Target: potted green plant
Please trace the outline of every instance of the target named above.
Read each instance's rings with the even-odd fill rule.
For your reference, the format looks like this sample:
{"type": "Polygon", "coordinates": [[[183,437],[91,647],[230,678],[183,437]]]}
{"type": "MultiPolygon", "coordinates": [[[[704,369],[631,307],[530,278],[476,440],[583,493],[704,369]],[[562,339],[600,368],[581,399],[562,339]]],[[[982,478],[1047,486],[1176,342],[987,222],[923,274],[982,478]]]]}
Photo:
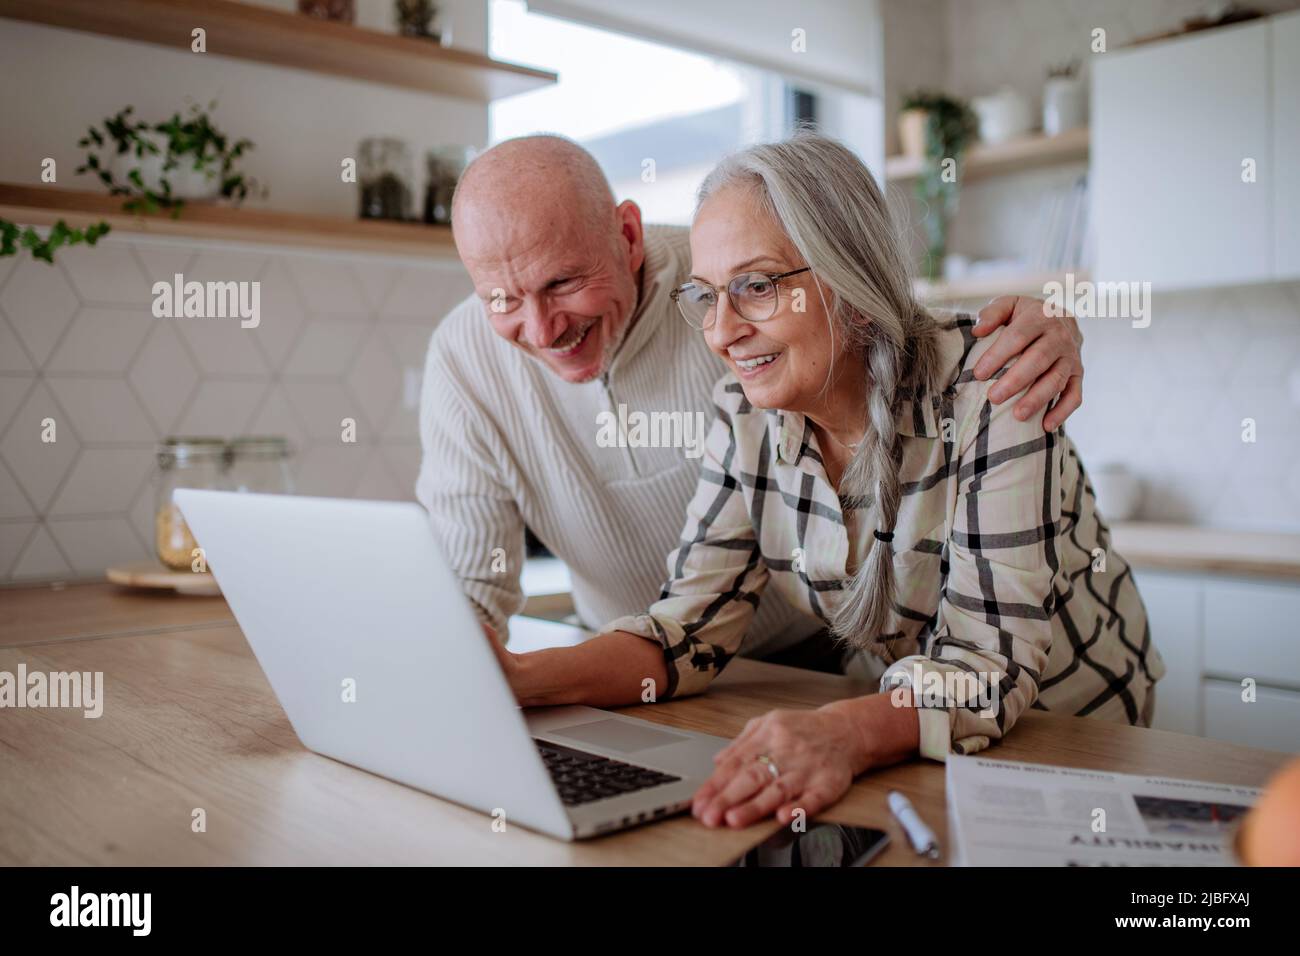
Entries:
{"type": "Polygon", "coordinates": [[[959,189],[959,170],[966,151],[978,137],[978,122],[967,102],[940,92],[920,90],[907,95],[902,102],[902,112],[917,111],[925,116],[925,135],[922,170],[915,180],[915,194],[922,207],[926,242],[926,253],[923,273],[929,280],[941,277],[947,248],[948,228],[951,218],[956,212],[959,189]]]}
{"type": "MultiPolygon", "coordinates": [[[[254,144],[246,139],[234,139],[215,126],[208,112],[193,103],[184,114],[178,112],[165,121],[153,124],[134,119],[131,105],[104,121],[102,128],[92,126],[78,144],[88,150],[85,162],[76,172],[93,172],[113,195],[127,196],[124,209],[131,212],[154,212],[165,208],[178,215],[185,202],[227,199],[238,204],[252,191],[266,192],[236,168],[239,161],[254,144]]],[[[216,109],[215,101],[207,109],[216,109]]]]}

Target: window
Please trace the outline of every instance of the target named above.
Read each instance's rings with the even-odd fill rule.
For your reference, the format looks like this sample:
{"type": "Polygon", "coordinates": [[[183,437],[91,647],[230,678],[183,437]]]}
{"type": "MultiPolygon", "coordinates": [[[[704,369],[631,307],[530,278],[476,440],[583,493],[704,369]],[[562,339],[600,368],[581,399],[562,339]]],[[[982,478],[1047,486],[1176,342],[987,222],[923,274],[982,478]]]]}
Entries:
{"type": "Polygon", "coordinates": [[[538,132],[552,132],[572,138],[590,151],[601,164],[618,198],[637,201],[647,222],[687,224],[694,210],[694,193],[705,175],[722,156],[745,144],[780,137],[791,127],[793,117],[815,109],[817,95],[803,88],[793,97],[780,76],[765,70],[527,11],[522,0],[492,0],[490,11],[490,52],[493,57],[555,70],[561,77],[556,85],[492,103],[489,116],[490,142],[538,132]]]}

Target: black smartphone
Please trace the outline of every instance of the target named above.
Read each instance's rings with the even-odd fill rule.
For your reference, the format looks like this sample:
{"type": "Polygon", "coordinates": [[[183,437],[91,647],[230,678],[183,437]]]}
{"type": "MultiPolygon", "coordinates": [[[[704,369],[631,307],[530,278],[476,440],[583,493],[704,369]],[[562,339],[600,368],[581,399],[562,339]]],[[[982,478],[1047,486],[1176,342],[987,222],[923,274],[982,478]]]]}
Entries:
{"type": "Polygon", "coordinates": [[[882,830],[830,823],[812,823],[804,832],[797,832],[789,828],[783,828],[730,864],[737,867],[864,867],[888,845],[889,835],[882,830]]]}

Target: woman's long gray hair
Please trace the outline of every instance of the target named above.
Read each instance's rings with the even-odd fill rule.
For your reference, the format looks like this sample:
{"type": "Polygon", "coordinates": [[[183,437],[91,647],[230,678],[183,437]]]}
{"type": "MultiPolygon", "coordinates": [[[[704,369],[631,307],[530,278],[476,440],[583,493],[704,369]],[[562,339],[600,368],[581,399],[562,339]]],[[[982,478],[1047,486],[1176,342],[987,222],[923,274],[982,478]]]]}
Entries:
{"type": "Polygon", "coordinates": [[[878,520],[869,551],[855,572],[831,624],[834,633],[856,647],[866,648],[882,636],[895,601],[895,580],[890,540],[897,518],[901,494],[902,442],[895,425],[903,401],[936,384],[940,373],[939,326],[914,298],[907,260],[880,190],[866,166],[845,146],[821,134],[802,130],[783,142],[751,146],[727,158],[712,171],[700,187],[698,204],[725,187],[752,187],[759,205],[778,223],[812,272],[831,322],[830,335],[839,337],[844,353],[860,363],[868,384],[865,433],[841,479],[840,493],[869,506],[873,489],[878,520]]]}

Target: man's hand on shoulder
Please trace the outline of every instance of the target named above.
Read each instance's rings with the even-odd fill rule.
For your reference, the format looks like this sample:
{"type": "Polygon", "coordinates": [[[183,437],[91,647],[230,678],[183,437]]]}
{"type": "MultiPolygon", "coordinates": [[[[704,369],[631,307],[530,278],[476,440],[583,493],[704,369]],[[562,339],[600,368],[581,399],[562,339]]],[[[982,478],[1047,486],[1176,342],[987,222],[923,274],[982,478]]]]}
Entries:
{"type": "Polygon", "coordinates": [[[1083,368],[1081,358],[1082,335],[1073,316],[1052,314],[1043,300],[1024,296],[1001,296],[981,310],[973,335],[983,338],[1004,325],[1006,329],[977,362],[974,371],[976,379],[987,380],[1014,358],[1016,363],[989,390],[989,401],[998,404],[1028,389],[1014,407],[1014,415],[1023,422],[1056,398],[1056,403],[1043,418],[1044,431],[1054,431],[1081,405],[1083,368]]]}

